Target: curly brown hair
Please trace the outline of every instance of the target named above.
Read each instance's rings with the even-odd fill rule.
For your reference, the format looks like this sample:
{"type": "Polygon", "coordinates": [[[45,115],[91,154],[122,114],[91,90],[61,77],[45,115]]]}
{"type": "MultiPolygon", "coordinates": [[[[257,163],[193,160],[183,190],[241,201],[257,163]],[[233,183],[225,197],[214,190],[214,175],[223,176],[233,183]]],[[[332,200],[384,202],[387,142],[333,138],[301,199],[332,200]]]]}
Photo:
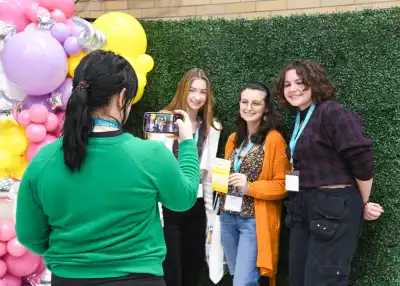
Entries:
{"type": "Polygon", "coordinates": [[[336,100],[338,96],[337,95],[336,88],[332,82],[328,78],[326,70],[319,64],[311,60],[298,60],[284,67],[280,72],[276,80],[274,91],[275,95],[282,106],[289,109],[295,109],[286,99],[284,94],[285,82],[285,78],[287,71],[291,70],[295,70],[298,76],[302,81],[305,87],[305,91],[311,88],[312,99],[314,103],[320,103],[327,100],[336,100]]]}

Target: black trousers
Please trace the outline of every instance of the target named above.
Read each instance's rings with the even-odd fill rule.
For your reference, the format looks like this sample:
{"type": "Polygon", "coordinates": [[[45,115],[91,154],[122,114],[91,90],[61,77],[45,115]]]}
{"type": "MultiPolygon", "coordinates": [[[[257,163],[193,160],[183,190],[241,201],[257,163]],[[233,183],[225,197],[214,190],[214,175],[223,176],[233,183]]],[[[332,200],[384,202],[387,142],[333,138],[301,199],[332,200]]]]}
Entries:
{"type": "Polygon", "coordinates": [[[337,189],[314,189],[302,190],[298,193],[290,192],[287,207],[286,225],[290,228],[289,257],[289,276],[290,286],[347,286],[353,257],[357,249],[358,241],[362,231],[363,213],[363,201],[359,191],[355,186],[337,189]]]}
{"type": "Polygon", "coordinates": [[[206,225],[206,214],[205,210],[204,199],[199,198],[193,207],[189,210],[185,212],[174,212],[163,207],[164,225],[164,233],[167,250],[166,258],[163,265],[164,271],[164,278],[167,286],[197,286],[199,283],[204,263],[205,255],[206,225]]]}
{"type": "Polygon", "coordinates": [[[165,283],[162,277],[146,274],[133,274],[126,276],[114,278],[96,278],[84,279],[62,278],[52,274],[51,286],[114,286],[165,286],[165,283]]]}

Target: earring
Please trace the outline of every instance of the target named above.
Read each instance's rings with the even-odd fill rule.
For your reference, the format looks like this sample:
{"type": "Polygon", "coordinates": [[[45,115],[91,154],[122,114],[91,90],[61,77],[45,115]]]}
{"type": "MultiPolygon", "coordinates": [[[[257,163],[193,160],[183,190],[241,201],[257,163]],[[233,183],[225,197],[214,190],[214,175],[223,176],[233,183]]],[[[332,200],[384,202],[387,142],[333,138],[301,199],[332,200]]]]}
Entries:
{"type": "Polygon", "coordinates": [[[267,113],[266,112],[263,118],[264,121],[268,121],[267,113]]]}

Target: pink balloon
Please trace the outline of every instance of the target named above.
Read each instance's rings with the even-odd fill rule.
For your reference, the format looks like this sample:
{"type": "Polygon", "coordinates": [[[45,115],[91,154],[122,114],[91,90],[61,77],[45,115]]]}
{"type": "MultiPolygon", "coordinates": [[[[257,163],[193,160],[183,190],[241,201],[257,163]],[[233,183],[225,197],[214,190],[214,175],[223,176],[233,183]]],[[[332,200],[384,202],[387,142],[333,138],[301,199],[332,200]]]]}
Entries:
{"type": "Polygon", "coordinates": [[[22,282],[22,281],[21,277],[16,277],[8,273],[0,280],[6,283],[4,284],[7,286],[21,286],[22,282]]]}
{"type": "Polygon", "coordinates": [[[49,134],[48,134],[43,141],[38,144],[37,143],[38,149],[39,150],[44,146],[53,142],[58,139],[56,136],[49,134]]]}
{"type": "Polygon", "coordinates": [[[27,276],[32,274],[37,270],[39,266],[41,261],[41,257],[29,251],[28,250],[25,254],[19,257],[12,256],[8,254],[3,258],[6,263],[8,271],[11,274],[18,277],[27,276]]]}
{"type": "Polygon", "coordinates": [[[1,241],[5,241],[7,242],[14,238],[16,234],[15,233],[15,224],[10,220],[0,220],[0,239],[1,241]]]}
{"type": "Polygon", "coordinates": [[[44,125],[42,124],[30,123],[26,129],[26,136],[30,142],[37,143],[38,143],[44,140],[46,136],[47,132],[47,131],[44,125]]]}
{"type": "Polygon", "coordinates": [[[29,125],[31,122],[30,116],[30,112],[27,110],[22,110],[18,115],[18,123],[23,126],[25,127],[29,125]]]}
{"type": "Polygon", "coordinates": [[[38,20],[37,17],[37,10],[39,6],[40,5],[36,2],[33,2],[30,6],[26,7],[25,11],[25,15],[30,21],[35,22],[38,20]]]}
{"type": "Polygon", "coordinates": [[[39,149],[38,145],[34,143],[30,142],[28,145],[28,146],[25,153],[25,158],[29,163],[36,154],[39,149]]]}
{"type": "Polygon", "coordinates": [[[0,277],[0,286],[7,286],[6,282],[2,279],[0,277]]]}
{"type": "Polygon", "coordinates": [[[42,105],[38,104],[34,104],[30,109],[30,119],[32,122],[42,124],[46,122],[48,114],[49,113],[46,107],[42,105]]]}
{"type": "Polygon", "coordinates": [[[58,9],[54,9],[51,13],[51,18],[58,23],[65,23],[66,21],[66,17],[64,13],[60,10],[58,9]]]}
{"type": "Polygon", "coordinates": [[[60,10],[65,14],[66,18],[68,18],[72,17],[74,13],[75,5],[74,0],[38,0],[39,5],[48,9],[51,11],[55,9],[59,9],[60,10]]]}
{"type": "Polygon", "coordinates": [[[51,132],[56,130],[58,126],[59,122],[58,116],[53,113],[48,113],[47,119],[44,125],[47,131],[51,132]]]}
{"type": "Polygon", "coordinates": [[[30,22],[26,16],[24,12],[26,8],[30,6],[33,0],[0,0],[0,21],[1,21],[7,24],[13,24],[17,26],[17,32],[22,32],[30,22]]]}
{"type": "Polygon", "coordinates": [[[54,134],[58,137],[62,136],[61,135],[64,124],[64,122],[65,112],[60,112],[56,114],[59,120],[59,123],[57,128],[54,132],[54,134]]]}
{"type": "Polygon", "coordinates": [[[20,243],[16,237],[15,237],[7,243],[7,249],[9,254],[16,257],[19,257],[23,255],[27,252],[27,249],[20,243]]]}
{"type": "Polygon", "coordinates": [[[7,267],[5,262],[4,261],[0,259],[0,278],[4,277],[4,275],[5,275],[7,271],[7,267]]]}
{"type": "Polygon", "coordinates": [[[0,241],[0,257],[6,254],[7,252],[7,243],[2,241],[0,241]]]}

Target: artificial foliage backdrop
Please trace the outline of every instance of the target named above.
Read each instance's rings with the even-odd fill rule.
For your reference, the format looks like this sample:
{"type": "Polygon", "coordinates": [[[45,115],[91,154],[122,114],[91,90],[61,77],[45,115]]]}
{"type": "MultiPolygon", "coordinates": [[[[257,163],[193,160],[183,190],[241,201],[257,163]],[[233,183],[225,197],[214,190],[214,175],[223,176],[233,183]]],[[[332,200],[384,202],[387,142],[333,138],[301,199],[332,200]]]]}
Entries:
{"type": "MultiPolygon", "coordinates": [[[[166,106],[173,96],[177,85],[185,71],[193,67],[201,67],[209,72],[216,100],[216,115],[222,120],[224,127],[220,144],[219,155],[223,150],[227,137],[233,130],[238,112],[239,89],[249,80],[260,80],[272,87],[278,71],[286,64],[297,59],[314,59],[326,68],[339,91],[341,103],[358,113],[365,121],[366,132],[374,140],[375,168],[375,181],[372,198],[384,206],[385,212],[378,222],[366,222],[356,259],[353,263],[352,285],[362,286],[371,285],[387,286],[400,284],[400,214],[398,207],[400,200],[398,183],[400,174],[400,8],[350,13],[316,15],[301,15],[255,20],[221,20],[147,21],[142,22],[149,39],[149,53],[155,60],[155,69],[148,75],[148,83],[143,99],[133,107],[128,127],[135,135],[142,136],[142,116],[145,111],[157,111],[166,106]]],[[[284,278],[287,273],[284,254],[280,268],[278,285],[287,285],[284,278]]],[[[284,112],[288,128],[293,116],[284,112]]],[[[211,285],[205,272],[203,285],[211,285]]],[[[283,239],[282,249],[287,249],[286,239],[283,239]]],[[[226,278],[220,285],[230,285],[226,278]]]]}

